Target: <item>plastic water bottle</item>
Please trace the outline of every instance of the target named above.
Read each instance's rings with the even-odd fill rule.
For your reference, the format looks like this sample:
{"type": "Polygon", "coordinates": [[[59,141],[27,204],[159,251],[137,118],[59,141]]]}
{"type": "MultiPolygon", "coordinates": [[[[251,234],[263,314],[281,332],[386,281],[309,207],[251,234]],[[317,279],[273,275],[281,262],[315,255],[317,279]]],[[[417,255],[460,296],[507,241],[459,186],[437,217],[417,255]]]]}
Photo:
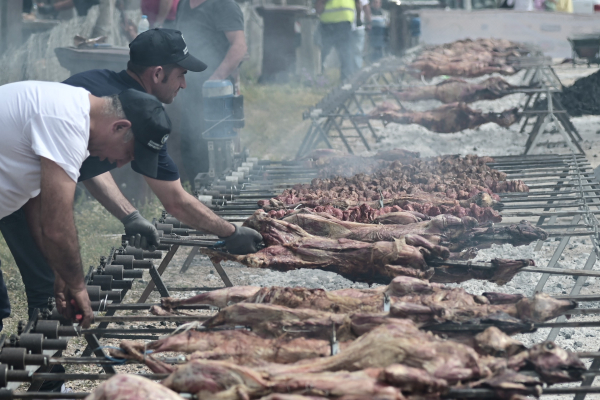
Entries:
{"type": "Polygon", "coordinates": [[[148,19],[146,15],[142,15],[142,17],[139,23],[138,24],[137,31],[138,35],[148,30],[149,30],[149,23],[148,19]]]}

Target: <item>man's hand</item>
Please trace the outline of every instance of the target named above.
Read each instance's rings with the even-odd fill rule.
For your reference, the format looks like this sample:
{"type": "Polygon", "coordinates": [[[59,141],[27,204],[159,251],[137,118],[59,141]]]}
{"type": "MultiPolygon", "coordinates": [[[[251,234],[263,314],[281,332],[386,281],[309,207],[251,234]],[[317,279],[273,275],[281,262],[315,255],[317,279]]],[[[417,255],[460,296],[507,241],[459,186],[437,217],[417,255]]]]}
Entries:
{"type": "Polygon", "coordinates": [[[230,236],[225,238],[219,237],[225,241],[225,245],[228,251],[233,254],[242,254],[254,253],[258,250],[257,246],[262,242],[263,238],[258,232],[250,228],[244,227],[239,227],[235,226],[235,232],[230,236]]]}
{"type": "Polygon", "coordinates": [[[59,313],[67,318],[67,304],[66,285],[64,281],[57,275],[55,275],[54,291],[55,297],[55,301],[56,307],[59,313]]]}
{"type": "Polygon", "coordinates": [[[67,309],[71,319],[75,319],[83,329],[89,328],[94,318],[90,300],[86,289],[85,287],[79,290],[69,289],[68,294],[68,298],[67,309]],[[80,319],[76,318],[79,314],[83,317],[80,319]]]}
{"type": "Polygon", "coordinates": [[[157,229],[136,210],[121,220],[125,228],[126,237],[130,238],[130,245],[138,248],[142,248],[146,250],[154,251],[159,244],[159,235],[157,229]]]}

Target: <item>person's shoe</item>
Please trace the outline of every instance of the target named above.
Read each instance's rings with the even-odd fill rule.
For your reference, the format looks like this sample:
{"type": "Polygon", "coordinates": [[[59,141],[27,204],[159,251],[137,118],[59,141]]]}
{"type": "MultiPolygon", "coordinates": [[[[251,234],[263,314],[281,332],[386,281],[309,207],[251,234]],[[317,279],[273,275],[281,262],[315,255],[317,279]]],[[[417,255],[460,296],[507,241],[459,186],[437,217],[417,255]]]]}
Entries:
{"type": "MultiPolygon", "coordinates": [[[[41,392],[54,392],[61,393],[64,385],[64,379],[59,381],[44,381],[39,390],[41,392]]],[[[54,365],[49,372],[54,373],[65,373],[65,368],[61,365],[54,365]]]]}

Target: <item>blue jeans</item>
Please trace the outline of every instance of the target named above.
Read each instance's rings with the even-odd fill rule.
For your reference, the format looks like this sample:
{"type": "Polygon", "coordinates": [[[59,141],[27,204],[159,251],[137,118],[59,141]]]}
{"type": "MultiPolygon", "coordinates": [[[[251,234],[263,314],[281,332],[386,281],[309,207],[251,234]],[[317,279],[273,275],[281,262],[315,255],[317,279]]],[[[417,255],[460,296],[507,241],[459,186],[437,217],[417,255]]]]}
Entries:
{"type": "Polygon", "coordinates": [[[331,49],[335,47],[341,64],[341,76],[344,81],[349,79],[356,72],[355,49],[355,41],[353,36],[350,22],[339,22],[341,23],[320,24],[321,38],[322,45],[321,48],[321,60],[324,62],[331,49]]]}
{"type": "MultiPolygon", "coordinates": [[[[54,274],[37,245],[29,229],[24,211],[21,209],[0,220],[0,229],[20,271],[25,288],[30,316],[34,308],[47,308],[48,298],[54,296],[54,274]]],[[[0,320],[10,315],[10,305],[7,290],[3,280],[0,284],[0,320]]]]}

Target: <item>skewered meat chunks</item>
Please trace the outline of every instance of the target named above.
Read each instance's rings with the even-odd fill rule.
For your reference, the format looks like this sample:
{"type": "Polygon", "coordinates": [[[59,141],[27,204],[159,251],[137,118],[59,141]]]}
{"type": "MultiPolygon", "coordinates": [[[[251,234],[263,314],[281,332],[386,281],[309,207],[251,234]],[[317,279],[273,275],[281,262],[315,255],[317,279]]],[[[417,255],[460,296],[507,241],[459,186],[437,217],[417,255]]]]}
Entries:
{"type": "MultiPolygon", "coordinates": [[[[327,340],[308,339],[302,338],[290,339],[285,337],[273,339],[263,338],[254,333],[242,330],[208,331],[209,332],[191,330],[146,344],[125,340],[120,343],[121,351],[110,349],[111,355],[115,357],[135,360],[146,364],[154,373],[169,373],[175,371],[174,367],[157,360],[146,352],[151,349],[154,354],[165,352],[182,352],[190,355],[188,359],[220,360],[233,362],[239,365],[253,366],[268,363],[289,364],[302,360],[329,356],[331,352],[331,343],[327,340]]],[[[342,351],[347,345],[346,341],[339,344],[342,351]]]]}
{"type": "MultiPolygon", "coordinates": [[[[318,206],[314,208],[305,208],[316,212],[329,214],[343,221],[347,221],[365,223],[398,224],[403,225],[429,219],[432,217],[444,214],[451,215],[461,218],[466,216],[474,218],[480,223],[489,222],[501,222],[502,219],[499,213],[490,207],[481,207],[473,203],[467,208],[456,205],[451,207],[442,205],[435,206],[431,203],[418,204],[409,202],[401,206],[395,205],[391,207],[387,206],[380,208],[374,208],[366,204],[340,209],[330,205],[322,206],[318,206]]],[[[280,219],[297,211],[297,210],[281,208],[277,210],[272,210],[268,212],[269,216],[273,218],[280,219]]]]}
{"type": "MultiPolygon", "coordinates": [[[[345,379],[343,373],[361,380],[365,375],[377,380],[380,385],[387,384],[408,392],[418,392],[424,390],[444,390],[448,385],[492,377],[507,370],[518,371],[533,366],[543,379],[552,382],[565,382],[580,379],[584,366],[574,354],[559,348],[549,341],[505,359],[499,359],[487,356],[479,356],[471,347],[448,340],[443,340],[436,336],[419,330],[410,321],[400,320],[393,324],[382,325],[353,342],[343,352],[330,357],[304,361],[300,363],[288,365],[270,364],[253,370],[226,362],[195,360],[182,366],[163,383],[174,391],[195,393],[208,389],[211,393],[222,392],[224,397],[230,391],[235,393],[240,391],[249,397],[257,397],[271,391],[295,392],[301,388],[336,390],[335,396],[343,396],[347,386],[359,391],[345,379]],[[323,379],[331,382],[330,377],[341,384],[334,388],[327,384],[319,384],[323,379]],[[359,371],[364,374],[351,374],[359,371]]],[[[375,387],[364,380],[363,387],[368,388],[375,387]]],[[[311,391],[312,395],[320,395],[311,391]]]]}
{"type": "Polygon", "coordinates": [[[85,400],[183,400],[183,398],[173,391],[158,383],[135,375],[126,374],[118,374],[104,382],[89,395],[85,400]]]}
{"type": "Polygon", "coordinates": [[[428,129],[433,132],[442,133],[453,133],[462,131],[468,129],[474,129],[486,123],[492,122],[502,127],[509,127],[518,121],[519,116],[518,109],[514,108],[498,113],[484,113],[480,111],[471,109],[464,103],[457,102],[444,105],[434,109],[426,111],[411,111],[390,103],[384,103],[369,113],[369,119],[379,119],[387,122],[391,122],[401,124],[418,124],[428,129]]]}
{"type": "Polygon", "coordinates": [[[470,103],[481,100],[491,100],[500,98],[512,93],[515,90],[523,87],[511,85],[503,79],[499,77],[492,77],[478,83],[472,83],[459,79],[453,78],[445,80],[435,85],[421,86],[408,88],[398,92],[391,92],[395,97],[402,101],[438,100],[444,103],[452,103],[459,102],[470,103]]]}
{"type": "Polygon", "coordinates": [[[443,193],[450,199],[467,200],[482,191],[491,195],[496,200],[500,199],[493,193],[512,192],[525,192],[529,189],[520,181],[506,181],[506,174],[488,166],[487,163],[494,161],[491,157],[465,156],[443,156],[425,159],[413,159],[409,162],[394,162],[370,175],[362,174],[357,174],[349,178],[338,176],[327,179],[314,179],[310,185],[296,185],[291,189],[285,190],[276,198],[287,204],[293,204],[303,200],[313,200],[322,197],[339,198],[349,198],[364,201],[379,199],[381,194],[385,198],[394,194],[417,194],[421,192],[438,192],[443,193]]]}

